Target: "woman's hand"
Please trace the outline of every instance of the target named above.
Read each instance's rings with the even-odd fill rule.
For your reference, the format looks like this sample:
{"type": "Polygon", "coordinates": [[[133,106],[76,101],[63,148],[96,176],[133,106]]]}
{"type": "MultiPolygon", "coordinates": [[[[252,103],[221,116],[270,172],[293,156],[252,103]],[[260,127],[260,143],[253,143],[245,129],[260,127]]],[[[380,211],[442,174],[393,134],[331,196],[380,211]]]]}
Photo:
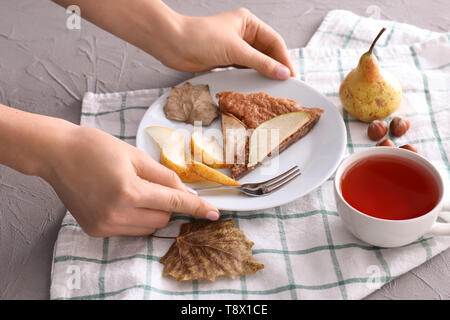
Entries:
{"type": "Polygon", "coordinates": [[[281,36],[270,27],[246,9],[241,8],[233,11],[201,18],[191,17],[180,17],[180,32],[177,38],[167,39],[172,42],[173,49],[167,52],[162,52],[157,58],[166,65],[175,69],[186,71],[204,71],[221,66],[238,65],[253,68],[268,77],[283,80],[295,75],[290,61],[285,43],[281,36]]]}
{"type": "Polygon", "coordinates": [[[284,40],[278,33],[247,10],[242,8],[233,11],[205,17],[190,17],[179,14],[158,0],[52,0],[65,7],[75,4],[80,7],[82,17],[152,55],[166,65],[177,70],[193,72],[204,71],[217,67],[236,65],[255,69],[267,77],[283,80],[295,75],[284,40]]]}
{"type": "Polygon", "coordinates": [[[179,212],[189,214],[198,218],[219,219],[219,214],[216,208],[200,198],[182,183],[176,174],[152,159],[142,151],[97,129],[74,126],[64,135],[63,144],[55,145],[48,157],[48,166],[42,175],[52,186],[65,205],[87,234],[97,237],[104,237],[118,235],[147,235],[167,225],[172,212],[179,212]]]}
{"type": "Polygon", "coordinates": [[[106,133],[94,128],[81,127],[60,119],[25,112],[0,105],[0,163],[26,174],[40,176],[51,184],[59,197],[87,234],[97,237],[104,237],[118,235],[147,235],[167,225],[172,212],[186,213],[195,217],[215,220],[219,219],[219,212],[215,207],[198,197],[193,190],[186,187],[175,173],[152,159],[142,151],[106,133]]]}

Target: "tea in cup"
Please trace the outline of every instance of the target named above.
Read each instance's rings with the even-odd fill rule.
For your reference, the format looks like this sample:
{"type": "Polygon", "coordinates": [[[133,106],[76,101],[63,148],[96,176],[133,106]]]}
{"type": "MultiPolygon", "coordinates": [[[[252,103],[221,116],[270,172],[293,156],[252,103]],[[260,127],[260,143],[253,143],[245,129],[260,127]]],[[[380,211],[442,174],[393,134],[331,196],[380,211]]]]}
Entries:
{"type": "Polygon", "coordinates": [[[346,227],[358,238],[370,244],[381,247],[395,247],[405,245],[418,239],[426,234],[437,235],[450,235],[450,223],[435,222],[442,208],[444,193],[444,185],[442,177],[437,170],[428,160],[416,153],[399,148],[387,147],[375,147],[354,153],[342,162],[336,172],[334,182],[335,198],[338,212],[346,227]]]}

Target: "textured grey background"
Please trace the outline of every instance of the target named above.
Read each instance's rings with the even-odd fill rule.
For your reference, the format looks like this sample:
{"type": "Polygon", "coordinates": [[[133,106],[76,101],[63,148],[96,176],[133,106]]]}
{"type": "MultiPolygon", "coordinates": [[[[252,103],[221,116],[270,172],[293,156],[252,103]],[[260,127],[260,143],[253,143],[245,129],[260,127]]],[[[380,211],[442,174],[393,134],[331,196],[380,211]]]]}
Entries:
{"type": "MultiPolygon", "coordinates": [[[[107,92],[171,86],[190,78],[191,74],[178,72],[167,68],[141,51],[85,21],[81,22],[81,30],[67,30],[65,26],[67,15],[64,9],[46,0],[0,0],[0,103],[24,110],[63,118],[78,124],[82,97],[85,91],[107,92]]],[[[49,290],[52,249],[65,209],[52,189],[41,178],[25,176],[0,165],[0,299],[49,299],[49,290]]],[[[305,1],[283,0],[208,1],[204,0],[166,0],[167,5],[184,14],[199,16],[217,13],[241,7],[246,7],[277,30],[284,38],[289,48],[304,46],[329,10],[336,9],[346,9],[362,15],[368,15],[367,8],[371,5],[380,6],[382,19],[392,19],[440,32],[450,31],[450,12],[448,0],[425,1],[421,0],[353,0],[326,0],[305,1]]],[[[389,283],[367,298],[372,299],[450,299],[450,249],[430,261],[389,283]]]]}

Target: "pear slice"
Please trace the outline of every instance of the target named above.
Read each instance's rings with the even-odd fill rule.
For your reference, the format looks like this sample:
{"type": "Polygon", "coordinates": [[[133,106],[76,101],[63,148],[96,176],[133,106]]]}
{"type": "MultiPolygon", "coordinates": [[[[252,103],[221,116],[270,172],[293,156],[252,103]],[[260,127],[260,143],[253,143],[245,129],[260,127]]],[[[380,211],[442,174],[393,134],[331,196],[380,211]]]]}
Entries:
{"type": "Polygon", "coordinates": [[[222,112],[221,115],[222,127],[223,143],[223,147],[225,162],[229,167],[235,164],[245,164],[245,150],[248,136],[247,135],[247,126],[234,116],[228,113],[222,112]]]}
{"type": "Polygon", "coordinates": [[[201,130],[195,128],[191,136],[191,155],[194,160],[202,163],[212,168],[225,168],[224,155],[222,146],[221,146],[214,136],[207,136],[203,134],[201,130]]]}
{"type": "Polygon", "coordinates": [[[249,157],[247,167],[250,168],[260,163],[268,156],[277,151],[282,143],[288,140],[288,138],[302,128],[307,123],[311,120],[311,116],[309,113],[301,111],[296,111],[279,115],[264,122],[254,129],[249,138],[249,157]]]}
{"type": "Polygon", "coordinates": [[[204,178],[204,180],[209,181],[215,182],[223,185],[238,186],[240,186],[240,183],[216,170],[209,167],[201,163],[194,160],[192,160],[188,167],[198,175],[204,178]]]}
{"type": "Polygon", "coordinates": [[[146,128],[146,132],[154,139],[161,149],[160,158],[160,163],[175,172],[183,182],[193,182],[204,181],[205,179],[198,175],[187,167],[185,153],[185,136],[174,130],[169,128],[158,126],[151,126],[146,128]]]}

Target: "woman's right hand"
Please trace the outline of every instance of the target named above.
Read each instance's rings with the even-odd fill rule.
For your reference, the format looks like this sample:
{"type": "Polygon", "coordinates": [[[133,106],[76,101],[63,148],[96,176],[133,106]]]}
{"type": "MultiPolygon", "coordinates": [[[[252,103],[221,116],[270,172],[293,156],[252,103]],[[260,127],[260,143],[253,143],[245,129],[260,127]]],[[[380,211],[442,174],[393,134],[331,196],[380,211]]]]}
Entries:
{"type": "Polygon", "coordinates": [[[147,235],[167,225],[172,212],[186,213],[195,217],[215,220],[219,219],[219,212],[215,207],[198,197],[193,190],[186,187],[175,173],[158,163],[142,151],[98,129],[69,125],[70,129],[64,128],[56,134],[62,134],[64,143],[50,148],[51,152],[48,154],[49,164],[41,175],[50,183],[67,208],[88,235],[96,237],[105,237],[119,235],[147,235]]]}

